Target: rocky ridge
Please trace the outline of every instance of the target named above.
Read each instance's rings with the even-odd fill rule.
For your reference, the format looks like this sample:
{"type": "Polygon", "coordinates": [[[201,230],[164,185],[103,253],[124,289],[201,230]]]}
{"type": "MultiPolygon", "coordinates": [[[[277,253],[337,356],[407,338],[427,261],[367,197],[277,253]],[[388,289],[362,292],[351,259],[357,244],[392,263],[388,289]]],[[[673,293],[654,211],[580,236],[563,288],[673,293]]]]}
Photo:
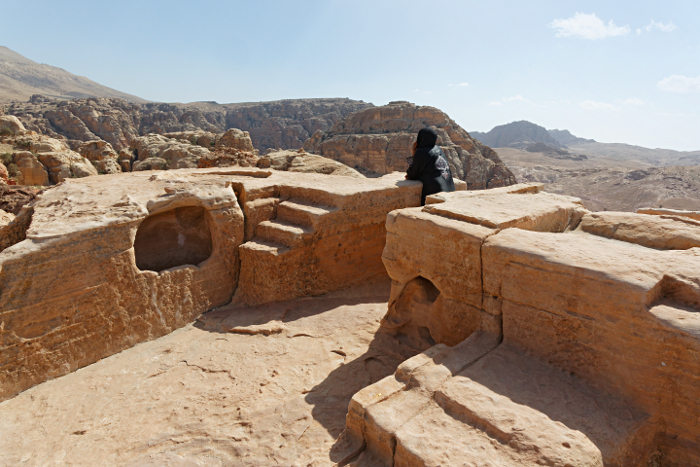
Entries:
{"type": "Polygon", "coordinates": [[[335,125],[328,132],[318,131],[303,145],[306,151],[336,160],[370,174],[383,174],[395,171],[405,171],[407,167],[407,157],[411,156],[413,143],[419,130],[427,126],[434,128],[438,134],[438,143],[445,153],[453,174],[456,178],[466,181],[469,189],[483,189],[510,185],[515,183],[515,178],[493,150],[472,137],[442,111],[433,107],[416,105],[405,101],[395,101],[385,106],[368,108],[354,113],[335,125]]]}
{"type": "Polygon", "coordinates": [[[255,103],[219,104],[211,102],[201,102],[186,104],[170,103],[152,103],[138,104],[115,98],[93,98],[62,101],[35,94],[28,102],[15,102],[5,107],[6,113],[19,117],[28,129],[56,138],[63,138],[85,142],[101,139],[110,143],[116,151],[128,148],[134,138],[152,133],[157,134],[198,131],[217,133],[222,133],[231,128],[238,128],[249,132],[254,146],[262,151],[272,148],[279,149],[299,149],[315,131],[326,130],[352,112],[372,106],[368,103],[346,99],[294,99],[255,103]]]}

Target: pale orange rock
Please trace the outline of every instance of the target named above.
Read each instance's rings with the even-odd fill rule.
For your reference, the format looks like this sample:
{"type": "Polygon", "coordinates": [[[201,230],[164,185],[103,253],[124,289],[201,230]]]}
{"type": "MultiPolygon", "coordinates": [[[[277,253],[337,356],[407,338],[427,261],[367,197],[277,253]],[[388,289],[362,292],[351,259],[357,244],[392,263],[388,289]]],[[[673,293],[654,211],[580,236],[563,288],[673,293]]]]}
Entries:
{"type": "Polygon", "coordinates": [[[235,168],[223,168],[118,174],[67,181],[43,193],[10,224],[12,235],[4,236],[0,258],[0,330],[0,352],[8,357],[0,362],[0,398],[7,398],[35,384],[67,373],[143,341],[154,339],[192,322],[199,314],[232,301],[247,305],[325,293],[386,275],[381,261],[387,212],[420,203],[420,183],[407,181],[399,173],[374,180],[337,176],[235,168]],[[313,264],[311,274],[299,265],[313,264]]]}
{"type": "Polygon", "coordinates": [[[79,154],[92,162],[99,174],[109,174],[123,172],[118,162],[119,156],[109,143],[99,140],[86,142],[80,145],[76,150],[79,154]]]}
{"type": "Polygon", "coordinates": [[[21,185],[29,185],[42,186],[49,185],[49,179],[47,169],[32,152],[26,151],[21,151],[13,154],[13,159],[19,170],[18,183],[21,185]]]}
{"type": "Polygon", "coordinates": [[[0,115],[0,137],[7,136],[18,136],[24,134],[26,130],[24,126],[20,120],[16,117],[11,115],[0,115]]]}
{"type": "Polygon", "coordinates": [[[330,175],[340,175],[358,178],[364,178],[364,175],[344,164],[329,158],[306,153],[303,149],[298,151],[283,150],[277,151],[270,151],[261,157],[261,162],[273,169],[284,171],[310,173],[315,172],[330,175]]]}
{"type": "Polygon", "coordinates": [[[434,107],[421,106],[398,100],[385,106],[364,109],[350,115],[344,120],[337,123],[327,132],[315,132],[303,146],[306,151],[336,160],[356,169],[371,173],[380,174],[406,170],[408,165],[406,159],[412,155],[412,146],[420,129],[431,126],[438,134],[438,144],[442,148],[449,163],[454,178],[466,181],[469,189],[484,189],[511,185],[516,183],[515,178],[492,149],[474,139],[445,114],[434,107]]]}
{"type": "Polygon", "coordinates": [[[437,194],[425,208],[400,210],[391,214],[383,259],[394,282],[388,312],[381,325],[402,340],[426,350],[398,367],[395,375],[362,390],[352,401],[343,438],[353,465],[434,465],[585,466],[696,465],[700,459],[697,375],[700,371],[696,355],[700,350],[700,271],[695,241],[697,222],[689,217],[622,213],[587,213],[578,200],[539,192],[536,186],[513,190],[437,194]],[[460,306],[447,309],[440,301],[453,298],[460,306]],[[444,344],[466,337],[450,350],[444,344]]]}

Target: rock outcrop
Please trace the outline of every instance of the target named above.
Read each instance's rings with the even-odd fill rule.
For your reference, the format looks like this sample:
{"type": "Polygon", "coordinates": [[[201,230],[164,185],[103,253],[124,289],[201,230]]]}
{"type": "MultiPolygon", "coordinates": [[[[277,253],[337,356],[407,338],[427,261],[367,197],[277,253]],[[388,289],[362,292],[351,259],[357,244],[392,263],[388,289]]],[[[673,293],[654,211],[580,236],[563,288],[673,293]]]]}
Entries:
{"type": "Polygon", "coordinates": [[[249,167],[255,167],[258,161],[257,152],[253,147],[249,134],[237,129],[229,129],[224,133],[216,134],[209,132],[191,132],[169,133],[165,135],[151,134],[133,139],[130,146],[130,153],[124,150],[120,151],[119,157],[123,158],[128,155],[133,164],[133,171],[150,170],[161,170],[185,168],[200,168],[234,166],[249,167]]]}
{"type": "Polygon", "coordinates": [[[700,460],[697,375],[700,368],[694,354],[700,350],[700,270],[697,265],[700,224],[685,213],[663,212],[660,216],[626,213],[588,213],[577,199],[540,192],[542,185],[520,185],[485,192],[445,193],[429,197],[426,207],[400,210],[389,214],[384,262],[392,279],[392,297],[381,327],[424,348],[424,352],[402,363],[394,374],[358,392],[350,403],[346,430],[339,444],[356,465],[435,465],[586,466],[697,465],[700,460]]]}
{"type": "Polygon", "coordinates": [[[26,131],[25,127],[17,117],[10,115],[0,115],[0,136],[10,136],[21,135],[25,133],[26,131]]]}
{"type": "Polygon", "coordinates": [[[352,112],[372,106],[368,103],[346,99],[296,99],[256,103],[220,104],[205,102],[186,104],[147,103],[137,104],[114,98],[94,98],[60,101],[40,96],[32,96],[31,101],[24,103],[14,102],[5,109],[9,114],[20,118],[29,129],[55,138],[62,136],[68,139],[85,142],[101,139],[110,143],[117,152],[129,147],[134,138],[150,134],[196,133],[206,138],[206,133],[223,133],[232,128],[249,131],[254,147],[264,152],[267,148],[285,149],[298,149],[317,130],[326,130],[352,112]]]}
{"type": "Polygon", "coordinates": [[[69,148],[64,141],[38,134],[33,131],[25,131],[20,134],[0,138],[0,142],[7,152],[3,152],[0,156],[14,182],[21,185],[37,185],[42,186],[59,183],[68,178],[79,178],[98,174],[97,170],[89,160],[69,148]]]}
{"type": "Polygon", "coordinates": [[[318,131],[303,145],[306,151],[336,160],[368,174],[383,174],[408,169],[406,160],[412,153],[412,146],[420,129],[429,126],[435,129],[439,136],[438,143],[442,148],[448,160],[454,177],[466,181],[470,190],[507,186],[516,183],[515,178],[493,150],[474,139],[445,114],[436,108],[426,106],[422,107],[406,102],[400,101],[385,106],[366,109],[356,112],[334,126],[328,132],[318,131]]]}
{"type": "Polygon", "coordinates": [[[394,209],[419,205],[421,183],[404,180],[400,173],[376,179],[239,168],[212,168],[151,173],[137,172],[69,180],[45,192],[29,207],[25,207],[9,225],[13,235],[6,235],[0,254],[0,355],[0,399],[7,398],[35,384],[69,372],[141,342],[159,337],[193,321],[199,314],[233,300],[237,305],[249,305],[330,292],[384,275],[381,252],[384,247],[386,215],[394,209]]]}
{"type": "Polygon", "coordinates": [[[262,167],[269,167],[276,170],[293,172],[312,173],[312,172],[330,175],[337,175],[348,176],[358,178],[366,178],[361,173],[337,161],[324,157],[306,153],[303,149],[296,151],[283,150],[281,151],[270,151],[262,157],[259,165],[262,167]]]}
{"type": "Polygon", "coordinates": [[[70,446],[70,464],[200,465],[495,466],[692,466],[700,464],[700,389],[698,385],[700,342],[700,212],[648,208],[644,214],[588,212],[578,199],[544,192],[541,184],[525,184],[488,190],[435,194],[419,207],[420,185],[394,173],[375,180],[233,167],[108,175],[68,181],[45,192],[15,217],[0,214],[0,254],[0,397],[7,398],[28,387],[144,341],[157,339],[0,403],[0,449],[10,464],[56,464],[68,457],[61,446],[70,446]],[[231,303],[191,321],[201,312],[231,299],[231,303]],[[65,416],[68,405],[81,417],[65,416]]]}
{"type": "Polygon", "coordinates": [[[101,140],[96,141],[89,141],[82,144],[76,150],[79,154],[92,162],[99,174],[112,174],[122,172],[122,168],[119,163],[119,154],[114,150],[110,144],[101,140]]]}
{"type": "Polygon", "coordinates": [[[210,154],[208,149],[179,140],[172,139],[156,134],[151,134],[141,137],[135,137],[131,142],[130,147],[134,156],[133,171],[158,169],[196,168],[200,159],[210,154]]]}
{"type": "Polygon", "coordinates": [[[33,201],[40,190],[29,187],[18,186],[14,186],[0,183],[0,210],[15,215],[19,214],[22,208],[23,207],[33,201]]]}

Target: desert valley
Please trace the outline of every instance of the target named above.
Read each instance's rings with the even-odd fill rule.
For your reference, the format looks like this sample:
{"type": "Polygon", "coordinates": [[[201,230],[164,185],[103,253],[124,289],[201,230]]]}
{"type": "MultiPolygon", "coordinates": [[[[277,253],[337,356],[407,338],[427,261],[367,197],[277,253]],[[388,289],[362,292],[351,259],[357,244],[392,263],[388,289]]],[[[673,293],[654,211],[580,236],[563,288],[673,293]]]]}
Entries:
{"type": "Polygon", "coordinates": [[[346,98],[311,98],[220,104],[216,102],[158,103],[110,88],[0,46],[0,466],[123,466],[127,467],[294,466],[447,466],[674,467],[700,464],[700,153],[595,141],[523,120],[497,126],[488,132],[468,131],[442,109],[401,99],[382,105],[346,98]],[[455,192],[430,194],[421,206],[422,183],[404,178],[419,129],[433,128],[454,180],[455,192]]]}

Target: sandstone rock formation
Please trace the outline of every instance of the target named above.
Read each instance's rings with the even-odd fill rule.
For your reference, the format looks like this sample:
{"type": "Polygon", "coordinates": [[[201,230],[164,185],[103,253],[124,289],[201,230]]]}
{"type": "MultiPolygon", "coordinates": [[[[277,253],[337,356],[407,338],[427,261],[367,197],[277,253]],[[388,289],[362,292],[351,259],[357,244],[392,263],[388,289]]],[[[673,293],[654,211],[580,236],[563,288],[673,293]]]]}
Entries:
{"type": "Polygon", "coordinates": [[[150,134],[145,136],[132,139],[130,147],[134,155],[133,171],[148,170],[155,168],[163,169],[196,168],[200,158],[209,155],[209,150],[196,145],[168,138],[164,136],[154,134],[150,134]],[[157,160],[151,161],[152,158],[157,160]]]}
{"type": "Polygon", "coordinates": [[[110,143],[117,152],[129,146],[134,138],[152,133],[158,134],[191,132],[204,133],[222,133],[231,128],[237,128],[250,133],[254,147],[263,151],[269,148],[298,149],[317,130],[325,131],[350,113],[373,105],[348,99],[302,99],[255,103],[219,104],[208,102],[184,104],[149,103],[141,105],[114,98],[95,98],[60,101],[40,96],[33,96],[28,103],[15,102],[7,107],[7,112],[20,118],[31,130],[54,137],[62,136],[70,140],[89,141],[101,139],[110,143]]]}
{"type": "Polygon", "coordinates": [[[122,168],[119,163],[119,156],[109,143],[101,140],[96,141],[89,141],[81,144],[76,150],[79,154],[92,162],[99,174],[112,174],[122,172],[122,168]]]}
{"type": "Polygon", "coordinates": [[[425,207],[415,207],[421,187],[394,174],[378,180],[234,168],[109,175],[69,181],[48,191],[0,230],[24,220],[26,238],[0,252],[1,384],[5,394],[76,367],[77,363],[161,335],[189,320],[225,288],[234,302],[200,317],[197,323],[1,402],[0,450],[11,463],[89,465],[106,462],[130,466],[189,465],[391,465],[596,466],[691,466],[700,460],[698,384],[700,341],[699,212],[648,209],[646,214],[588,212],[576,198],[546,193],[539,184],[431,195],[425,207]],[[238,213],[229,219],[212,216],[212,203],[238,213]],[[392,280],[390,293],[383,293],[384,270],[392,280]],[[77,268],[75,256],[99,258],[77,268]],[[341,290],[365,278],[373,285],[341,290]],[[104,180],[114,181],[104,193],[104,180]]]}
{"type": "Polygon", "coordinates": [[[17,135],[0,138],[0,143],[5,150],[0,156],[7,166],[9,174],[17,183],[25,185],[47,185],[51,183],[56,184],[68,178],[78,178],[98,174],[97,170],[88,159],[73,151],[62,141],[42,135],[39,135],[32,131],[25,131],[17,135]]]}
{"type": "Polygon", "coordinates": [[[312,172],[330,175],[340,175],[358,178],[365,178],[361,173],[343,164],[328,158],[306,153],[303,149],[296,151],[283,150],[281,151],[270,151],[261,158],[260,166],[283,171],[312,173],[312,172]]]}
{"type": "Polygon", "coordinates": [[[33,201],[39,191],[40,190],[29,187],[13,186],[0,183],[0,210],[17,215],[23,207],[33,201]]]}
{"type": "Polygon", "coordinates": [[[444,113],[433,107],[420,107],[407,102],[400,101],[381,107],[374,107],[356,112],[334,126],[327,132],[318,131],[303,145],[306,151],[336,160],[359,170],[377,174],[407,170],[406,158],[412,154],[412,145],[419,130],[427,126],[433,127],[439,135],[438,143],[445,153],[454,177],[466,181],[470,190],[506,186],[516,183],[513,175],[501,161],[495,151],[475,140],[444,113]]]}
{"type": "Polygon", "coordinates": [[[11,136],[24,134],[26,130],[22,123],[17,117],[10,115],[0,115],[0,136],[11,136]]]}
{"type": "Polygon", "coordinates": [[[346,431],[340,441],[353,465],[475,465],[486,460],[493,465],[525,466],[696,465],[700,459],[698,404],[696,378],[700,368],[692,354],[700,349],[700,319],[696,316],[700,300],[700,271],[696,262],[700,223],[662,216],[621,213],[588,213],[576,199],[536,192],[542,187],[521,185],[482,193],[453,193],[433,195],[426,207],[400,210],[389,215],[387,245],[382,258],[392,279],[392,295],[382,327],[427,349],[399,366],[396,373],[356,393],[349,407],[346,431]],[[678,239],[667,233],[668,229],[678,229],[678,239]]]}
{"type": "Polygon", "coordinates": [[[133,161],[132,167],[134,171],[159,169],[200,168],[233,166],[250,167],[255,167],[258,161],[257,152],[253,147],[249,134],[237,129],[230,129],[221,134],[194,132],[169,133],[165,135],[150,134],[142,137],[137,137],[132,140],[130,148],[131,154],[122,150],[119,157],[124,159],[128,153],[129,160],[133,161]]]}
{"type": "Polygon", "coordinates": [[[420,204],[420,185],[395,174],[374,180],[337,176],[235,168],[215,168],[144,173],[114,174],[75,180],[70,179],[40,195],[35,202],[25,207],[11,224],[13,233],[0,254],[0,305],[2,324],[0,335],[0,398],[4,399],[37,383],[67,373],[143,341],[159,337],[194,320],[198,314],[231,301],[248,305],[329,292],[385,274],[381,261],[386,214],[394,209],[420,204]]]}

